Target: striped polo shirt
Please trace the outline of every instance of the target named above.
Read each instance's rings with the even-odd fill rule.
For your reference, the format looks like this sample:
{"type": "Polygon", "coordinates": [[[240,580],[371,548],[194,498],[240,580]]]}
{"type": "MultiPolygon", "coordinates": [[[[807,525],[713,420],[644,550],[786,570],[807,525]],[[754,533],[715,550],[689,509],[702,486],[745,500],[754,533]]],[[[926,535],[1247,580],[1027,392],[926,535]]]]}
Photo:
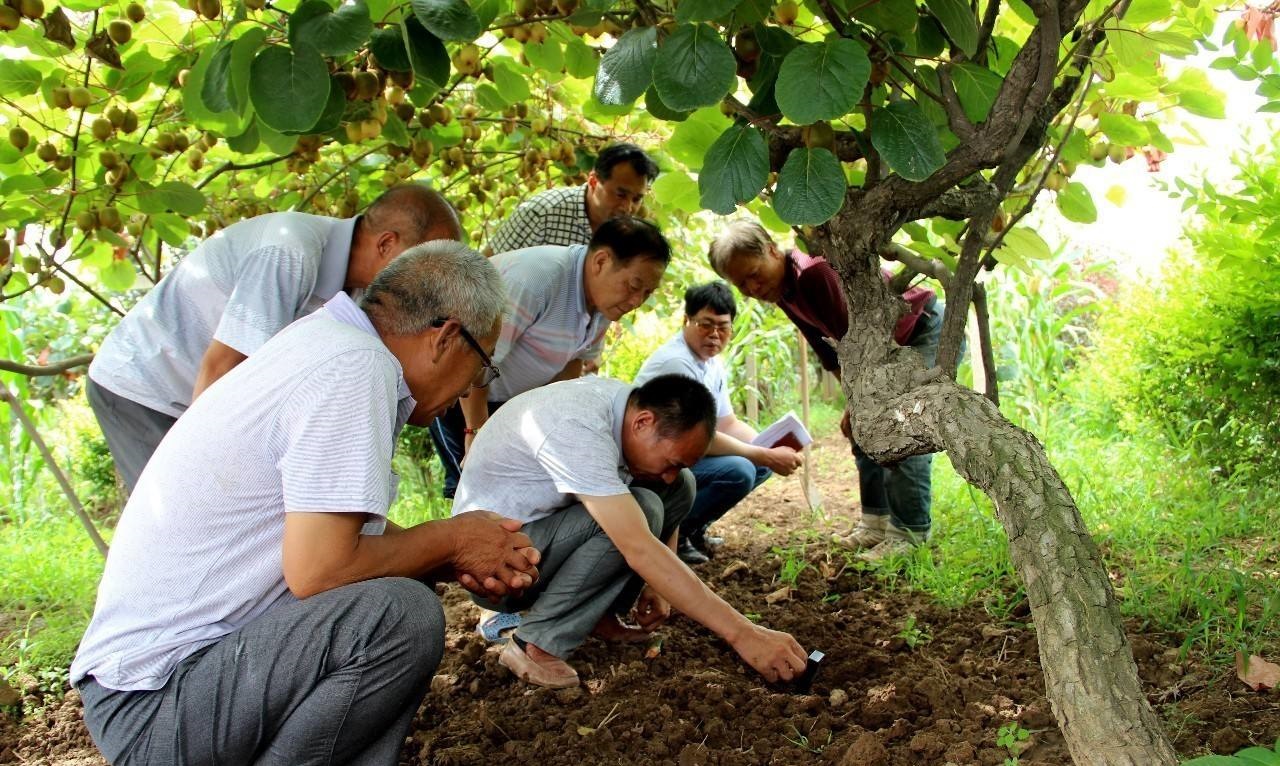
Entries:
{"type": "Polygon", "coordinates": [[[502,374],[489,388],[489,401],[503,402],[521,393],[549,383],[571,360],[596,358],[601,352],[608,319],[602,314],[588,310],[583,279],[587,249],[584,244],[569,247],[545,246],[515,251],[494,256],[491,260],[501,274],[507,291],[508,301],[501,332],[492,358],[502,374]]]}
{"type": "Polygon", "coordinates": [[[95,612],[70,670],[73,683],[91,674],[105,688],[120,690],[161,689],[179,662],[277,606],[294,600],[282,573],[282,545],[286,511],[365,513],[364,534],[381,534],[396,485],[391,463],[395,437],[415,406],[398,361],[384,345],[367,316],[342,292],[321,310],[290,325],[203,393],[169,431],[140,477],[119,522],[98,592],[95,612]]]}

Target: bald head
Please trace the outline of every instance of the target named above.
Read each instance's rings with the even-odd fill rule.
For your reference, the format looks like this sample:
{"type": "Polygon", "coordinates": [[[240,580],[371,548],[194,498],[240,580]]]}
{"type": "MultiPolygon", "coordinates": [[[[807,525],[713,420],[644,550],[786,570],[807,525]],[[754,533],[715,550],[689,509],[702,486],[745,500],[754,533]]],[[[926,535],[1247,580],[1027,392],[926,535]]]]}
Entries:
{"type": "Polygon", "coordinates": [[[368,208],[363,218],[364,225],[372,232],[393,230],[406,241],[406,246],[412,246],[429,240],[444,239],[462,241],[463,234],[459,219],[452,205],[437,191],[421,184],[412,183],[393,187],[385,192],[368,208]]]}
{"type": "Polygon", "coordinates": [[[440,240],[462,241],[464,236],[458,215],[451,204],[438,192],[422,184],[411,183],[393,187],[381,195],[366,211],[359,221],[353,237],[344,289],[364,288],[370,284],[379,271],[404,250],[427,241],[440,240]]]}

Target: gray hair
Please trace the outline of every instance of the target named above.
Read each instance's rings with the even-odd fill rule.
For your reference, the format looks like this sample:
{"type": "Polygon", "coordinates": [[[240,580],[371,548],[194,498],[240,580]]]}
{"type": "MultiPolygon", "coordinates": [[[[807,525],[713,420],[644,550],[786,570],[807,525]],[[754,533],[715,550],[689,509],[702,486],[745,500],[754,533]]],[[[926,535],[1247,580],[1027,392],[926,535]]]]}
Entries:
{"type": "Polygon", "coordinates": [[[380,333],[401,336],[418,334],[443,317],[456,319],[468,332],[477,337],[488,336],[505,308],[506,294],[500,275],[492,263],[464,244],[449,240],[434,240],[407,249],[378,273],[361,298],[360,304],[380,333]]]}
{"type": "Polygon", "coordinates": [[[746,220],[737,220],[729,223],[724,230],[711,244],[708,255],[711,267],[720,277],[727,277],[726,270],[735,256],[742,255],[753,255],[762,259],[776,245],[761,225],[757,222],[746,220]]]}

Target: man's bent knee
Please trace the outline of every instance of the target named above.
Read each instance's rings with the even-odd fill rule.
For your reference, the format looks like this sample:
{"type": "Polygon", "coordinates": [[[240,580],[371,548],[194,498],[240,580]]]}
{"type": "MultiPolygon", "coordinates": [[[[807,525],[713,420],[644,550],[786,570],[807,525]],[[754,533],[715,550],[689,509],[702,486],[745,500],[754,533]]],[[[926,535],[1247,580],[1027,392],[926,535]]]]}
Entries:
{"type": "Polygon", "coordinates": [[[444,644],[445,618],[441,603],[431,586],[410,578],[381,578],[347,586],[360,590],[360,601],[370,608],[380,612],[379,627],[384,634],[382,642],[389,651],[398,646],[406,647],[410,661],[418,671],[429,675],[434,672],[442,657],[444,644]]]}
{"type": "Polygon", "coordinates": [[[644,513],[650,529],[655,536],[659,535],[662,529],[665,515],[663,500],[656,492],[646,488],[632,486],[631,493],[644,513]]]}

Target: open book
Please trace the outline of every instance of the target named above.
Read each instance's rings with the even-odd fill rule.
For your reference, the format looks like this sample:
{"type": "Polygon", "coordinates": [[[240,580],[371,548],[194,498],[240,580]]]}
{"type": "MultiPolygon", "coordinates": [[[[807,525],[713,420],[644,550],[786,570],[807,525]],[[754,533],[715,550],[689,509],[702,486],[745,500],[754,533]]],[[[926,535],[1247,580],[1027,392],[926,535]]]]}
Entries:
{"type": "Polygon", "coordinates": [[[794,412],[790,411],[759,433],[751,443],[755,445],[770,448],[780,446],[790,447],[798,451],[802,449],[813,441],[812,437],[794,412]]]}

